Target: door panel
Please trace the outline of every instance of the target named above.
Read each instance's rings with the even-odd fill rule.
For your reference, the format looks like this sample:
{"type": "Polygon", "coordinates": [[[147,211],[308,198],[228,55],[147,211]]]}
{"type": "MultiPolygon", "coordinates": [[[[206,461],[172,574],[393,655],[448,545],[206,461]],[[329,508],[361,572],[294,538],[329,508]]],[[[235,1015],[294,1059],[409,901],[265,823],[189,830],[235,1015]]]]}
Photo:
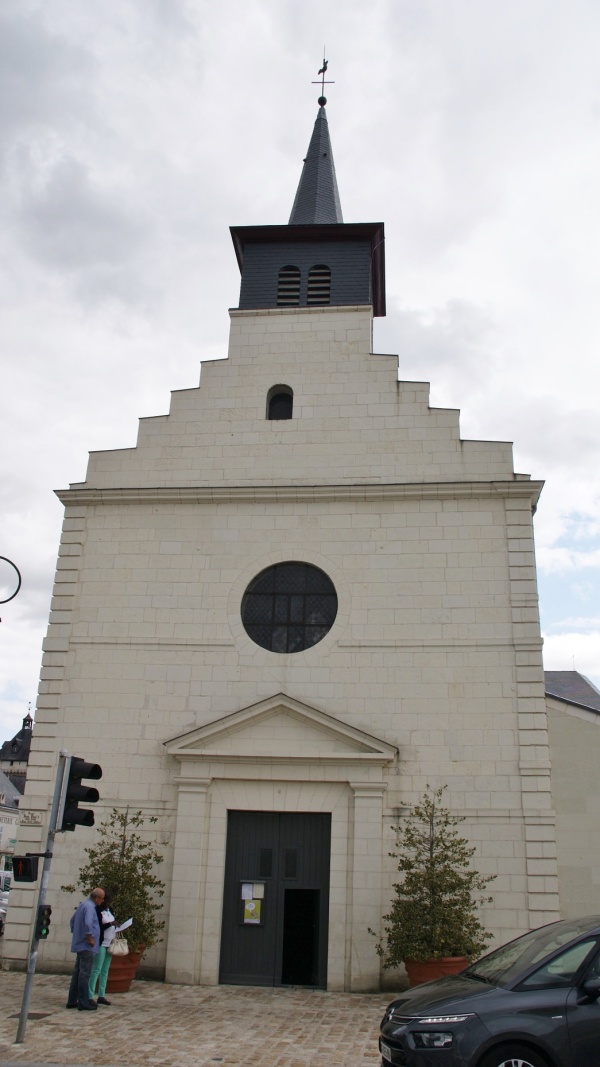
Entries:
{"type": "Polygon", "coordinates": [[[572,1058],[572,1063],[578,1067],[597,1067],[600,1062],[600,1003],[597,998],[586,1004],[576,1004],[580,994],[578,990],[573,990],[569,997],[568,1023],[572,1058]]]}
{"type": "MultiPolygon", "coordinates": [[[[600,1061],[600,997],[592,996],[586,999],[582,981],[581,987],[571,991],[568,1000],[568,1022],[571,1047],[572,1061],[578,1067],[596,1067],[600,1061]]],[[[600,952],[593,959],[585,974],[585,979],[591,979],[600,978],[600,952]]]]}
{"type": "Polygon", "coordinates": [[[226,856],[220,978],[220,983],[266,985],[299,984],[326,988],[330,847],[330,815],[324,813],[228,812],[227,852],[226,856]]]}

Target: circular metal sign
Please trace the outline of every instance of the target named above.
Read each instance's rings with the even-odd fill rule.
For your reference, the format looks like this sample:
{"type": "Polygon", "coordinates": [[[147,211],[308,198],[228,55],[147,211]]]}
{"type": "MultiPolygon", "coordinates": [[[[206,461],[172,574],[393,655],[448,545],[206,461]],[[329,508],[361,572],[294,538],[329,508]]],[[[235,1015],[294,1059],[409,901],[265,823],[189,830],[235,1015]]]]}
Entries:
{"type": "Polygon", "coordinates": [[[21,585],[21,576],[20,572],[14,563],[5,557],[0,556],[0,604],[6,603],[13,599],[19,592],[21,585]]]}

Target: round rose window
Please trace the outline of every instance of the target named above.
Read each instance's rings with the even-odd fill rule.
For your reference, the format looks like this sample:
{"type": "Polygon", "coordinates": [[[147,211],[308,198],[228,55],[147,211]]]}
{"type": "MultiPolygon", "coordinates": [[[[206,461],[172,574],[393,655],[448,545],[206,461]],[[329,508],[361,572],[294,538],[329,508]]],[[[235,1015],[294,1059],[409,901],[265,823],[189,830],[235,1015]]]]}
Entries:
{"type": "Polygon", "coordinates": [[[243,597],[241,609],[242,622],[247,633],[256,644],[271,651],[281,653],[293,653],[302,651],[315,645],[322,640],[331,628],[337,613],[337,595],[332,582],[322,570],[309,564],[298,562],[285,562],[265,569],[251,581],[243,597]]]}

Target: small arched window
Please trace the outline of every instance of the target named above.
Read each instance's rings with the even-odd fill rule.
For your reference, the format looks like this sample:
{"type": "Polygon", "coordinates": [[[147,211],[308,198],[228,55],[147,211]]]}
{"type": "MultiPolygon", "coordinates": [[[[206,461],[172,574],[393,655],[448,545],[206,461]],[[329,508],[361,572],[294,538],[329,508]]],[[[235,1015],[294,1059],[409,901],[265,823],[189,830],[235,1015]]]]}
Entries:
{"type": "Polygon", "coordinates": [[[293,408],[293,393],[292,389],[284,385],[276,385],[269,390],[267,401],[267,420],[284,420],[292,418],[293,408]]]}
{"type": "Polygon", "coordinates": [[[330,302],[331,280],[331,271],[329,267],[323,264],[319,264],[311,267],[308,274],[307,299],[307,305],[328,305],[330,302]]]}
{"type": "Polygon", "coordinates": [[[277,306],[282,307],[287,307],[298,306],[300,301],[300,287],[301,273],[298,267],[291,265],[286,265],[280,269],[278,279],[277,306]]]}

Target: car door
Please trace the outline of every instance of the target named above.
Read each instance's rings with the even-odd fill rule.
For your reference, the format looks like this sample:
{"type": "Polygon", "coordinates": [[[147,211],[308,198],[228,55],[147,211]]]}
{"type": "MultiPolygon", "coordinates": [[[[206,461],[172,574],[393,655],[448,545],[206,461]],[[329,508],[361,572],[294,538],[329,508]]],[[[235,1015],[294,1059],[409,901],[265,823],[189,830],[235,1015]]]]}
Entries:
{"type": "Polygon", "coordinates": [[[578,1005],[576,1000],[581,998],[580,984],[583,975],[589,974],[590,960],[597,954],[598,944],[596,938],[590,937],[567,947],[527,977],[518,987],[520,994],[525,995],[520,1009],[521,1022],[528,1015],[528,1027],[533,1035],[543,1035],[546,1041],[550,1036],[549,1025],[553,1025],[551,1047],[558,1057],[558,1061],[570,1067],[599,1067],[600,1029],[600,1009],[596,1004],[578,1005]],[[578,1052],[589,1047],[588,1058],[578,1052]],[[545,1028],[540,1029],[540,1023],[543,1018],[545,1028]]]}
{"type": "Polygon", "coordinates": [[[600,1062],[600,996],[586,998],[582,986],[586,980],[600,978],[600,952],[597,952],[581,981],[580,986],[570,991],[567,1002],[567,1013],[572,1062],[577,1067],[597,1067],[600,1062]]]}

